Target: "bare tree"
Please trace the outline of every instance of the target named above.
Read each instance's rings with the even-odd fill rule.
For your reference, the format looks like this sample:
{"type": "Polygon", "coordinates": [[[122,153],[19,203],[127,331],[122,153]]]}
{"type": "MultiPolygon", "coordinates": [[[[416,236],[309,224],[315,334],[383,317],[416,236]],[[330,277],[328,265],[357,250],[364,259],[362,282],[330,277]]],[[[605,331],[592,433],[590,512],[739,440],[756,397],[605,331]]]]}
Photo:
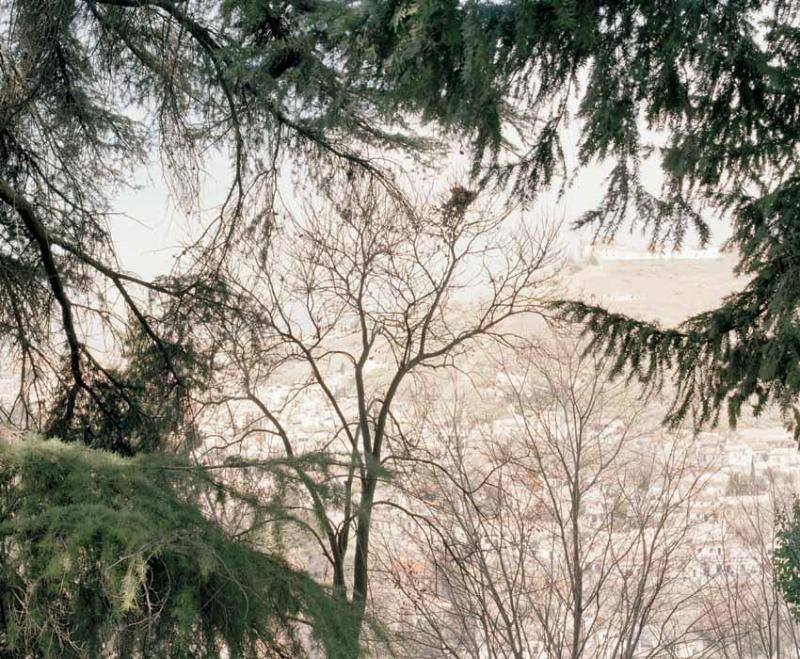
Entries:
{"type": "Polygon", "coordinates": [[[645,416],[646,406],[623,384],[610,383],[601,363],[582,358],[575,347],[557,343],[548,358],[540,350],[514,353],[514,361],[504,365],[507,417],[499,420],[473,417],[461,406],[454,406],[437,420],[432,413],[426,433],[434,436],[425,466],[417,462],[414,480],[405,479],[407,496],[415,498],[417,551],[421,559],[414,569],[405,570],[395,554],[393,586],[404,594],[411,625],[404,640],[419,656],[484,657],[619,657],[680,656],[693,639],[694,619],[683,614],[698,588],[685,577],[691,557],[692,502],[702,483],[702,471],[692,468],[690,442],[681,436],[659,437],[645,416]]]}
{"type": "MultiPolygon", "coordinates": [[[[205,321],[216,345],[219,382],[208,402],[247,405],[254,415],[248,428],[227,433],[226,450],[253,451],[253,430],[268,436],[273,455],[278,450],[294,490],[290,519],[310,535],[329,569],[333,587],[355,610],[357,639],[360,633],[369,594],[371,537],[380,483],[389,477],[390,440],[405,432],[396,410],[402,405],[404,387],[423,371],[458,366],[460,358],[476,343],[513,341],[507,321],[521,314],[545,315],[548,292],[554,273],[553,226],[534,232],[521,223],[512,228],[510,212],[480,208],[473,192],[454,186],[444,202],[427,202],[412,210],[370,182],[358,181],[325,200],[309,204],[304,213],[287,217],[269,246],[243,247],[239,267],[231,278],[238,311],[205,321]]],[[[258,468],[257,459],[236,466],[258,468]]]]}

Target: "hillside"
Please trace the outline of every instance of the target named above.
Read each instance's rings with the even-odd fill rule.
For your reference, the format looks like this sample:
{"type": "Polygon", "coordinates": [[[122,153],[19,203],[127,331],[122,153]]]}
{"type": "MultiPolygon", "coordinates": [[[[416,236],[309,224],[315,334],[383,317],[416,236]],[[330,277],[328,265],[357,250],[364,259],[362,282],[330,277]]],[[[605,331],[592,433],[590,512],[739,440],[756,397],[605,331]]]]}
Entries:
{"type": "Polygon", "coordinates": [[[657,321],[663,325],[675,325],[693,315],[713,308],[728,294],[741,288],[746,280],[737,278],[733,271],[736,261],[735,256],[727,254],[714,259],[600,260],[578,264],[566,280],[568,290],[574,297],[638,318],[657,321]]]}

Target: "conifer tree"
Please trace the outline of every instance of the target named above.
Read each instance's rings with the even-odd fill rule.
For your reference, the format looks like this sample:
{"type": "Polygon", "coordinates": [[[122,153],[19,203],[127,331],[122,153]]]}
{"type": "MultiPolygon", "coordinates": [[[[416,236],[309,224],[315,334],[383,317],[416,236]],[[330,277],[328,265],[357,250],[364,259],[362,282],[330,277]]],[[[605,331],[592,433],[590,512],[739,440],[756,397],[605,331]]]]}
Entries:
{"type": "Polygon", "coordinates": [[[348,635],[348,612],[306,574],[290,568],[284,561],[237,538],[205,516],[195,503],[197,495],[235,497],[235,492],[214,482],[210,472],[171,456],[145,454],[127,459],[105,451],[28,437],[22,442],[0,441],[0,658],[26,657],[92,659],[99,656],[171,658],[202,657],[301,657],[309,644],[296,620],[308,622],[318,649],[329,657],[352,656],[353,639],[348,635]]]}
{"type": "Polygon", "coordinates": [[[382,130],[375,92],[344,77],[332,55],[343,35],[344,4],[234,0],[0,0],[0,349],[9,349],[23,379],[13,411],[25,421],[47,419],[47,432],[135,458],[29,440],[19,447],[0,446],[0,656],[220,656],[299,656],[302,646],[296,621],[307,622],[328,656],[352,655],[354,640],[337,633],[349,611],[328,606],[326,591],[273,555],[262,553],[207,518],[200,503],[214,487],[208,475],[163,453],[171,441],[192,439],[187,404],[189,392],[202,384],[207,359],[184,339],[180,318],[207,318],[225,308],[228,290],[218,276],[230,246],[245,230],[259,229],[267,236],[272,218],[269,198],[283,166],[295,166],[323,186],[333,171],[366,171],[389,187],[392,183],[370,159],[368,150],[377,146],[412,147],[416,141],[382,130]],[[171,275],[146,281],[119,266],[108,222],[117,190],[132,183],[132,170],[157,157],[182,207],[195,211],[204,154],[229,153],[231,185],[216,219],[171,275]],[[88,347],[87,334],[99,328],[118,341],[126,363],[113,369],[88,347]]]}
{"type": "Polygon", "coordinates": [[[54,372],[69,392],[61,407],[68,425],[78,409],[88,404],[103,410],[103,388],[118,388],[86,344],[86,328],[120,331],[113,299],[117,297],[131,320],[159,350],[168,379],[177,386],[180,374],[169,358],[178,348],[158,329],[152,308],[176,302],[212,307],[224,302],[224,293],[214,275],[230,244],[245,226],[270,226],[269,197],[282,166],[297,166],[320,182],[339,168],[385,176],[369,158],[369,148],[380,146],[410,147],[414,140],[382,130],[376,92],[344,76],[333,55],[345,34],[346,5],[299,1],[255,2],[248,0],[1,0],[0,5],[0,289],[0,343],[14,351],[24,376],[16,411],[21,416],[42,416],[29,403],[48,399],[54,372]],[[204,154],[229,153],[231,184],[218,215],[198,245],[188,251],[177,274],[148,282],[120,268],[108,223],[115,191],[131,183],[134,168],[159,157],[177,200],[194,211],[204,154]]]}
{"type": "Polygon", "coordinates": [[[749,403],[759,412],[769,402],[777,403],[791,418],[790,424],[800,429],[797,399],[800,389],[800,326],[796,317],[800,295],[800,174],[797,160],[800,102],[800,2],[741,0],[716,3],[627,1],[593,2],[572,0],[471,2],[424,1],[372,2],[362,25],[362,48],[353,50],[353,59],[371,58],[383,86],[393,91],[397,110],[416,111],[470,138],[475,172],[485,183],[506,184],[525,199],[594,162],[612,163],[603,202],[576,222],[576,226],[593,226],[597,240],[610,240],[627,223],[648,233],[653,248],[680,247],[692,229],[703,246],[709,241],[708,213],[720,213],[733,224],[730,245],[738,254],[737,272],[749,278],[747,287],[725,299],[718,308],[667,329],[587,304],[562,303],[563,316],[584,324],[594,350],[617,356],[616,370],[657,387],[668,378],[678,384],[669,422],[679,423],[693,410],[698,422],[715,422],[723,411],[734,424],[749,403]],[[642,162],[650,155],[659,156],[665,181],[660,192],[646,189],[640,178],[642,162]],[[577,119],[581,140],[575,167],[565,159],[561,128],[577,119]],[[656,151],[644,136],[645,128],[660,131],[666,143],[656,151]]]}

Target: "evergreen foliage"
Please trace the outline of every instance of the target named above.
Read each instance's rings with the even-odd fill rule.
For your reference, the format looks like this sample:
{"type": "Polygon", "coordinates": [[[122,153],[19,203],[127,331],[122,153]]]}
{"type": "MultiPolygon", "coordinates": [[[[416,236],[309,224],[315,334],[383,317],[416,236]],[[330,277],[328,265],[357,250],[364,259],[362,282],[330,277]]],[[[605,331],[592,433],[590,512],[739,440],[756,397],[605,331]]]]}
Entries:
{"type": "Polygon", "coordinates": [[[726,299],[718,309],[696,316],[676,329],[666,329],[593,306],[564,303],[558,309],[566,319],[583,323],[592,340],[590,348],[617,356],[617,369],[658,388],[666,376],[677,380],[677,394],[669,420],[678,423],[694,410],[699,422],[716,421],[723,409],[734,423],[749,402],[758,414],[770,400],[795,417],[791,425],[800,430],[797,398],[800,393],[800,326],[797,311],[800,289],[798,141],[800,132],[800,4],[796,0],[707,2],[625,0],[620,2],[502,0],[498,2],[401,0],[391,3],[373,2],[363,26],[364,45],[353,57],[372,57],[385,88],[402,90],[396,97],[397,108],[418,111],[472,137],[475,168],[487,182],[509,183],[518,195],[530,198],[560,175],[573,175],[563,157],[562,128],[572,119],[581,120],[577,168],[603,159],[613,165],[601,205],[578,220],[576,226],[594,226],[597,240],[611,240],[627,222],[649,233],[652,248],[680,247],[692,228],[704,245],[711,237],[702,211],[718,212],[731,220],[734,231],[729,245],[739,253],[738,272],[752,279],[743,291],[726,299]],[[665,179],[660,194],[645,189],[640,174],[643,159],[658,154],[665,179]],[[657,150],[649,143],[641,127],[661,131],[666,143],[657,150]],[[506,137],[524,146],[510,154],[503,148],[506,137]]]}
{"type": "Polygon", "coordinates": [[[791,609],[795,618],[800,620],[800,501],[796,501],[790,515],[779,516],[777,540],[773,558],[777,584],[791,609]]]}
{"type": "Polygon", "coordinates": [[[223,496],[203,470],[175,459],[151,454],[128,458],[59,441],[30,439],[20,443],[0,445],[0,657],[221,657],[224,647],[231,657],[298,656],[303,652],[295,620],[306,619],[328,657],[350,656],[345,628],[349,612],[305,574],[291,569],[279,558],[264,554],[231,537],[204,516],[195,504],[201,494],[223,496]]]}
{"type": "Polygon", "coordinates": [[[68,416],[83,405],[99,407],[117,385],[87,347],[84,328],[101,326],[109,335],[120,331],[112,293],[169,362],[172,347],[151,315],[152,304],[213,306],[222,303],[216,277],[229,245],[247,228],[267,236],[273,219],[270,199],[282,165],[303,167],[305,174],[321,182],[343,169],[369,172],[390,182],[368,157],[371,147],[417,147],[415,139],[380,129],[383,114],[376,91],[343,75],[334,53],[347,34],[347,3],[257,2],[250,0],[0,0],[0,348],[11,348],[22,363],[23,383],[15,412],[36,419],[31,402],[49,399],[52,380],[72,387],[63,409],[68,416]],[[119,268],[108,223],[111,203],[119,189],[132,184],[131,172],[154,156],[160,157],[176,201],[190,214],[198,211],[200,176],[206,153],[230,153],[231,185],[215,223],[181,262],[181,274],[147,282],[119,268]],[[66,369],[54,355],[64,355],[66,369]]]}
{"type": "MultiPolygon", "coordinates": [[[[180,330],[180,323],[170,322],[169,334],[165,329],[161,335],[170,339],[156,344],[133,322],[125,338],[120,340],[122,366],[115,368],[106,367],[101,374],[91,381],[93,396],[74,396],[74,385],[67,377],[56,393],[48,409],[47,433],[64,441],[78,441],[94,448],[100,448],[125,455],[156,451],[181,452],[195,445],[198,431],[194,424],[190,401],[205,387],[210,367],[210,357],[202,350],[196,349],[192,340],[180,330]]],[[[168,314],[173,320],[176,314],[168,314]]]]}

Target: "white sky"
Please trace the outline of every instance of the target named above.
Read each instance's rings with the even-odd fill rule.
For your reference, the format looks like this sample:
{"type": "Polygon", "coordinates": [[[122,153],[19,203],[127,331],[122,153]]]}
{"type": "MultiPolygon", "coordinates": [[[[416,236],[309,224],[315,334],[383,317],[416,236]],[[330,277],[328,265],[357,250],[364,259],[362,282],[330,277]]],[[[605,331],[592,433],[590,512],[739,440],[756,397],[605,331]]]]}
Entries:
{"type": "MultiPolygon", "coordinates": [[[[169,271],[181,247],[199,234],[203,221],[197,217],[188,217],[173,200],[158,162],[154,160],[149,167],[134,171],[135,189],[124,190],[116,199],[114,210],[119,214],[111,219],[111,228],[122,267],[148,279],[169,271]]],[[[591,231],[578,232],[566,229],[572,222],[599,203],[603,195],[608,166],[594,165],[584,170],[560,201],[554,193],[543,193],[528,214],[533,218],[549,217],[563,220],[565,229],[562,239],[565,253],[576,256],[581,247],[591,240],[591,231]]],[[[206,220],[213,215],[213,210],[221,201],[227,189],[225,184],[229,176],[228,160],[220,155],[205,165],[207,171],[201,186],[202,206],[208,210],[206,220]]],[[[661,180],[660,170],[657,162],[644,163],[642,180],[651,191],[658,192],[661,180]]],[[[645,249],[647,242],[637,233],[631,236],[624,227],[617,238],[618,244],[645,249]]],[[[709,216],[712,229],[712,245],[719,245],[728,235],[728,226],[709,216]]],[[[457,158],[442,162],[442,171],[462,170],[467,167],[457,158]]],[[[691,235],[684,246],[689,249],[698,247],[696,237],[691,235]]],[[[574,159],[574,153],[567,152],[568,161],[574,159]]],[[[434,178],[443,179],[442,174],[436,174],[434,178]]]]}

